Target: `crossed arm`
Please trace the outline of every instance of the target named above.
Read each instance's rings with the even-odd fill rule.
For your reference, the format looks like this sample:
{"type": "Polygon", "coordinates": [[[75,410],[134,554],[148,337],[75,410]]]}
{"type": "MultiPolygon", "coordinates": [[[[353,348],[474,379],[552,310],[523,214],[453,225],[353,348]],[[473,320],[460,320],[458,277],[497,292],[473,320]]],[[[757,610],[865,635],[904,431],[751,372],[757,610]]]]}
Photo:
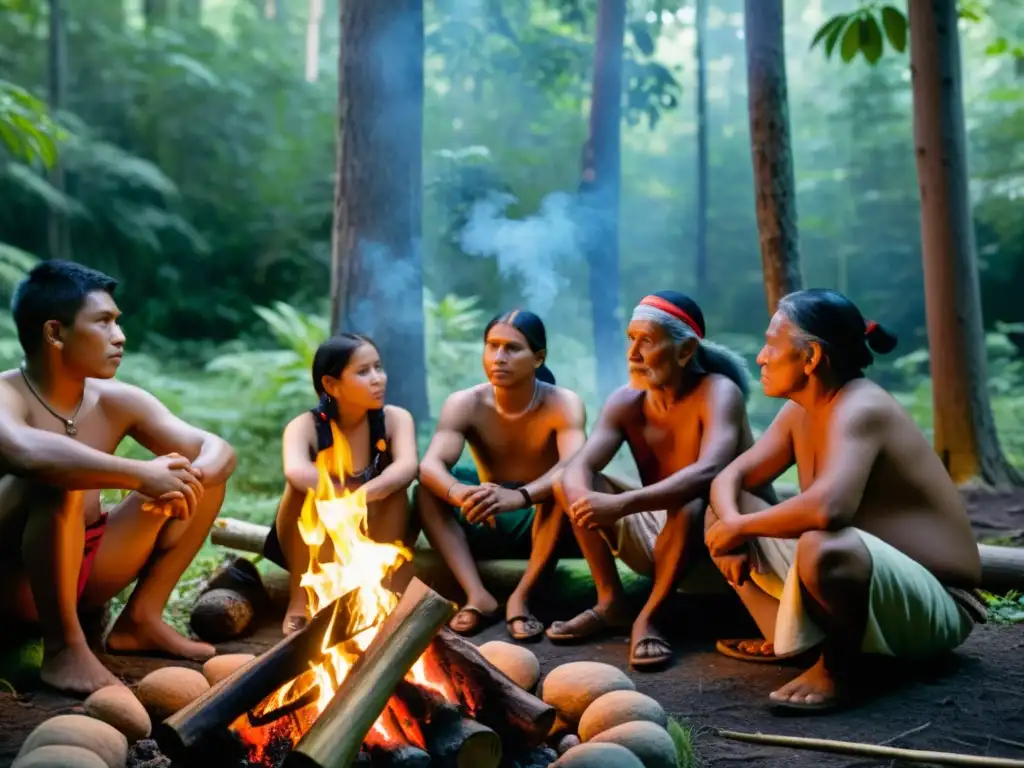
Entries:
{"type": "Polygon", "coordinates": [[[810,530],[837,530],[850,525],[860,505],[867,483],[883,442],[884,415],[874,405],[850,401],[838,404],[829,428],[823,468],[808,488],[800,494],[765,510],[743,515],[738,512],[739,490],[755,488],[774,479],[794,462],[793,426],[800,413],[798,405],[787,404],[760,440],[725,469],[712,484],[711,503],[719,522],[708,531],[708,545],[714,557],[729,552],[745,540],[756,537],[795,538],[810,530]]]}
{"type": "Polygon", "coordinates": [[[593,477],[605,467],[625,440],[623,421],[632,405],[627,394],[618,393],[609,400],[586,446],[566,471],[563,484],[572,517],[587,525],[592,515],[596,516],[595,524],[642,511],[664,509],[679,509],[699,498],[707,496],[711,482],[736,454],[745,420],[745,409],[741,393],[730,381],[713,381],[702,417],[704,427],[699,455],[696,461],[657,483],[614,495],[593,493],[593,477]]]}
{"type": "Polygon", "coordinates": [[[0,455],[4,456],[7,471],[51,485],[71,490],[120,489],[139,491],[147,495],[188,500],[194,505],[195,474],[206,486],[226,482],[236,464],[234,450],[221,438],[187,424],[171,413],[158,399],[136,387],[116,383],[103,395],[102,406],[110,410],[110,418],[119,422],[125,432],[158,456],[176,453],[185,458],[162,462],[132,460],[97,450],[80,441],[29,426],[27,409],[22,398],[7,385],[0,387],[0,455]]]}
{"type": "MultiPolygon", "coordinates": [[[[461,392],[450,396],[442,409],[434,436],[421,464],[420,473],[421,480],[435,495],[461,507],[468,521],[481,522],[494,514],[521,508],[526,501],[520,491],[488,485],[469,485],[459,482],[450,471],[461,455],[470,426],[471,393],[461,392]]],[[[534,502],[544,501],[552,496],[555,479],[567,463],[585,443],[586,412],[582,400],[573,393],[560,392],[558,406],[560,420],[554,429],[559,461],[540,477],[523,487],[534,502]]]]}
{"type": "MultiPolygon", "coordinates": [[[[416,477],[418,469],[418,457],[414,421],[410,413],[404,409],[393,406],[385,406],[386,427],[391,447],[392,461],[380,474],[364,484],[362,488],[367,503],[378,501],[407,488],[416,477]]],[[[315,426],[312,414],[304,413],[291,421],[285,428],[282,440],[283,469],[287,482],[296,489],[304,493],[310,489],[316,489],[319,482],[319,473],[316,463],[311,454],[316,442],[315,426]]]]}

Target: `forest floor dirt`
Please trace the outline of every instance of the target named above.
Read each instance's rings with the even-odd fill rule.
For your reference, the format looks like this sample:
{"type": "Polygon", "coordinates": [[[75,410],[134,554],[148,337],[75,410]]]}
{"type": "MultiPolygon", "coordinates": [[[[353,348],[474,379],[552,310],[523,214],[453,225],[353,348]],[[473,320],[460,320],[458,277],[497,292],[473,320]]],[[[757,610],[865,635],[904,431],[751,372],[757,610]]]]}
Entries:
{"type": "MultiPolygon", "coordinates": [[[[693,728],[695,749],[702,766],[744,765],[750,768],[784,765],[833,767],[902,766],[901,761],[836,755],[728,741],[714,734],[716,729],[810,737],[1024,760],[1024,625],[981,625],[950,658],[925,670],[887,664],[872,674],[876,694],[857,707],[846,711],[799,717],[778,715],[769,707],[768,693],[799,673],[798,666],[742,663],[714,652],[715,636],[748,636],[751,628],[735,600],[727,597],[699,600],[681,597],[679,608],[666,613],[677,618],[672,627],[663,627],[677,644],[678,654],[670,667],[659,672],[639,672],[627,668],[628,639],[624,637],[578,646],[556,646],[545,640],[530,646],[540,660],[543,675],[561,663],[585,659],[606,662],[626,670],[639,690],[659,700],[668,712],[693,728]]],[[[81,702],[42,688],[0,694],[0,768],[10,765],[25,738],[41,721],[58,714],[81,711],[81,702]]],[[[1008,494],[966,494],[978,538],[1024,541],[1024,491],[1008,494]]],[[[276,616],[247,639],[218,646],[222,653],[263,651],[280,638],[276,616]]],[[[171,663],[161,659],[112,657],[103,658],[127,683],[134,683],[151,670],[171,663]]],[[[509,639],[501,622],[474,638],[474,642],[509,639]]],[[[551,621],[553,607],[535,606],[541,620],[551,621]]],[[[173,662],[198,669],[199,664],[173,662]]]]}

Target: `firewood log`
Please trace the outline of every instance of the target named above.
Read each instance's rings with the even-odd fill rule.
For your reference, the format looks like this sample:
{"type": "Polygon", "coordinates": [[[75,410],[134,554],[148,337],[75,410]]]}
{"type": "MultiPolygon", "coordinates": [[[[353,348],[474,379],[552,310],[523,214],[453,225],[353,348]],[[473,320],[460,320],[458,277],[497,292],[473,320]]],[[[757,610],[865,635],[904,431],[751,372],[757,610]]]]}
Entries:
{"type": "Polygon", "coordinates": [[[555,709],[519,686],[485,659],[474,644],[446,628],[437,634],[431,650],[436,654],[441,668],[460,692],[471,717],[495,731],[504,743],[516,744],[517,748],[529,750],[545,742],[556,716],[555,709]]]}
{"type": "Polygon", "coordinates": [[[369,730],[384,710],[396,686],[426,649],[438,631],[455,614],[455,605],[443,598],[417,579],[413,579],[398,604],[378,630],[370,644],[338,687],[331,701],[286,759],[283,768],[324,768],[350,765],[355,758],[369,730]]]}

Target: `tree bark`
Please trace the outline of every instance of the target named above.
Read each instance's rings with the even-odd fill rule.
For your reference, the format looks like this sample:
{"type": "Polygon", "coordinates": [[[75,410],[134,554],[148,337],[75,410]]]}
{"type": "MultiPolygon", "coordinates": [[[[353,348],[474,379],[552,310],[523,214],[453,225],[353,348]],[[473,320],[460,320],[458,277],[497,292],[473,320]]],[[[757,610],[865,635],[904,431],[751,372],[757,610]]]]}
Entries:
{"type": "Polygon", "coordinates": [[[745,33],[747,60],[749,121],[754,174],[756,213],[768,310],[773,315],[781,296],[801,288],[797,224],[796,195],[788,109],[787,82],[785,60],[783,0],[745,0],[745,33]]]}
{"type": "Polygon", "coordinates": [[[589,266],[589,288],[598,390],[601,397],[607,397],[620,383],[620,370],[623,364],[623,336],[619,318],[620,292],[618,225],[621,181],[620,142],[623,46],[626,8],[625,0],[598,0],[594,68],[588,142],[584,148],[580,187],[581,223],[583,243],[589,266]]]}
{"type": "Polygon", "coordinates": [[[372,335],[379,348],[390,373],[388,400],[409,410],[418,421],[429,417],[426,382],[421,245],[422,129],[424,32],[422,0],[396,0],[390,4],[374,0],[347,0],[340,4],[339,119],[331,284],[333,332],[352,331],[372,335]]]}
{"type": "MultiPolygon", "coordinates": [[[[48,98],[51,114],[56,115],[66,106],[67,62],[67,16],[61,0],[49,0],[48,80],[48,98]]],[[[48,243],[50,257],[54,259],[70,259],[70,232],[68,220],[64,213],[51,208],[48,217],[48,243]]],[[[59,155],[49,172],[50,184],[62,194],[66,192],[66,182],[63,162],[59,155]]]]}
{"type": "Polygon", "coordinates": [[[708,163],[707,90],[707,56],[706,49],[708,0],[696,0],[695,17],[695,52],[697,81],[696,96],[697,142],[697,198],[696,221],[696,281],[698,297],[703,297],[707,281],[707,232],[709,201],[708,196],[708,163]]]}
{"type": "Polygon", "coordinates": [[[968,171],[956,0],[909,0],[909,11],[914,137],[921,204],[922,252],[933,399],[934,446],[953,480],[959,484],[975,480],[998,486],[1017,482],[1021,479],[1005,459],[999,444],[987,390],[987,367],[974,234],[968,189],[968,171]]]}

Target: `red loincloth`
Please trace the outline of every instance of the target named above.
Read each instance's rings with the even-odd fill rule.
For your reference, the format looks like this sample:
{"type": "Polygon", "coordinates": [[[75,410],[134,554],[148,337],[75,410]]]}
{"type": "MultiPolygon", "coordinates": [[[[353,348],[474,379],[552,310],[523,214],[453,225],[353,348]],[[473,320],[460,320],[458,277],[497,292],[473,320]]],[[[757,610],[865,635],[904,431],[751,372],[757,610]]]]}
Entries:
{"type": "Polygon", "coordinates": [[[87,526],[85,530],[85,539],[82,559],[78,582],[77,597],[80,600],[106,528],[108,516],[106,512],[102,512],[100,518],[94,523],[87,526]]]}

